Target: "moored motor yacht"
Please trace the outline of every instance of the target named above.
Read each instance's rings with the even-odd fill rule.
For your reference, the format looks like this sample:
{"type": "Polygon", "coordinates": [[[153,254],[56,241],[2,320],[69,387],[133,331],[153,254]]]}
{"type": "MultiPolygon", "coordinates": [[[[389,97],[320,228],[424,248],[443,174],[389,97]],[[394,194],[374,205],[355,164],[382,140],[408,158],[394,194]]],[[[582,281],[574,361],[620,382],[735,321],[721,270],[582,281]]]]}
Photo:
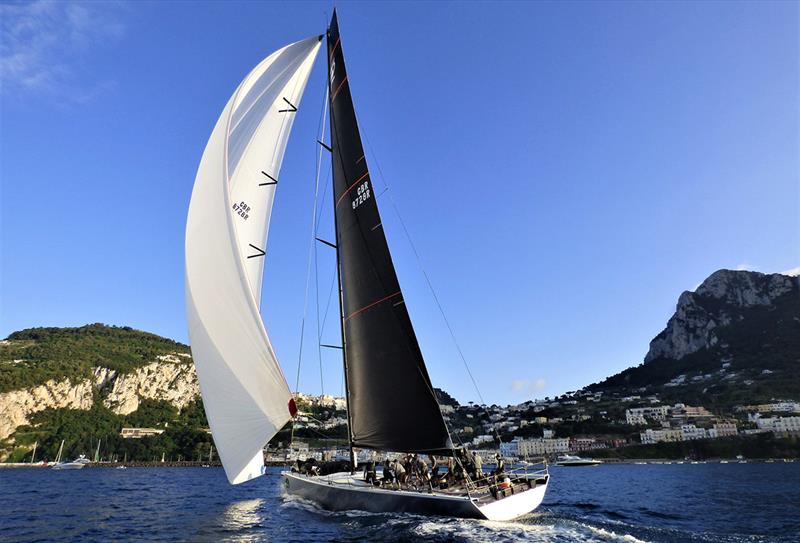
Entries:
{"type": "Polygon", "coordinates": [[[595,466],[602,464],[602,460],[580,458],[582,457],[571,455],[561,455],[555,464],[556,466],[567,467],[595,466]]]}

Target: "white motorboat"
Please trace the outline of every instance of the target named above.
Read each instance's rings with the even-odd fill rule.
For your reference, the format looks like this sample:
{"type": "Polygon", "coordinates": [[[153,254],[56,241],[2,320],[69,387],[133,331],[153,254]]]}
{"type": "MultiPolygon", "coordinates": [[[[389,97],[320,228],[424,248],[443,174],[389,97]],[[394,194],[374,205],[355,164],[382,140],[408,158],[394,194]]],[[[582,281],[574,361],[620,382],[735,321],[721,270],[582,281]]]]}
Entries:
{"type": "Polygon", "coordinates": [[[51,465],[51,469],[58,470],[74,470],[81,469],[91,461],[82,454],[76,459],[72,461],[63,461],[61,460],[63,452],[64,440],[62,440],[56,459],[53,465],[51,465]]]}
{"type": "Polygon", "coordinates": [[[601,460],[583,458],[573,455],[560,455],[555,463],[556,466],[567,467],[574,467],[597,466],[603,463],[601,460]]]}

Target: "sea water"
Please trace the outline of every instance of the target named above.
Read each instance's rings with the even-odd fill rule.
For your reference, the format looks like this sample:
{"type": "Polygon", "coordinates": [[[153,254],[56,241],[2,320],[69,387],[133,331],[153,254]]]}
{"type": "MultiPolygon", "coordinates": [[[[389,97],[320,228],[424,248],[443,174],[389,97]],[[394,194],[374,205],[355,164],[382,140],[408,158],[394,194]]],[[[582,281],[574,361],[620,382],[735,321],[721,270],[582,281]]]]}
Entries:
{"type": "Polygon", "coordinates": [[[800,542],[800,463],[609,465],[579,468],[551,468],[552,480],[541,508],[515,522],[506,523],[417,516],[404,514],[338,513],[324,512],[309,503],[284,495],[279,468],[269,468],[267,476],[236,487],[228,485],[221,468],[131,468],[124,470],[94,468],[72,471],[57,471],[46,469],[0,469],[0,541],[26,542],[65,541],[97,542],[118,541],[257,542],[389,541],[586,542],[800,542]]]}

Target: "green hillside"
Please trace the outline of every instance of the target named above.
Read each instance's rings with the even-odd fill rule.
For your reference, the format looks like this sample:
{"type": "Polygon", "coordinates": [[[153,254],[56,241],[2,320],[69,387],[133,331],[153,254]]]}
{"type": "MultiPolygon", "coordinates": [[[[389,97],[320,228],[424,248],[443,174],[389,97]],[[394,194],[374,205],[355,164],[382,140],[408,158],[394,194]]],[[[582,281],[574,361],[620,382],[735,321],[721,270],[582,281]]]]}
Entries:
{"type": "Polygon", "coordinates": [[[109,326],[102,324],[92,324],[74,328],[33,328],[14,332],[0,344],[0,393],[39,385],[51,379],[61,380],[69,378],[75,381],[91,377],[93,367],[99,366],[126,373],[153,361],[156,356],[177,352],[189,353],[188,346],[156,335],[126,327],[109,326]]]}

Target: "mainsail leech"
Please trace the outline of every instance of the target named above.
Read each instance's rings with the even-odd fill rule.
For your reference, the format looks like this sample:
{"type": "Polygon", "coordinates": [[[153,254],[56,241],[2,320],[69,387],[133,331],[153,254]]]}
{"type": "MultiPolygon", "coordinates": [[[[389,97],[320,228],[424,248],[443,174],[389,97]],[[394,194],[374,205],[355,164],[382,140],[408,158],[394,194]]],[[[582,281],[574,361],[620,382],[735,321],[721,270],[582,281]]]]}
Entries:
{"type": "Polygon", "coordinates": [[[349,417],[352,446],[367,448],[411,452],[448,453],[452,448],[452,442],[441,414],[401,291],[384,233],[357,124],[344,59],[335,9],[328,34],[329,85],[335,217],[342,293],[342,311],[349,417]]]}
{"type": "Polygon", "coordinates": [[[290,130],[322,38],[313,37],[282,48],[265,59],[243,80],[223,111],[210,137],[199,166],[187,220],[186,241],[186,294],[190,341],[206,412],[219,455],[229,481],[235,485],[263,474],[263,447],[291,418],[291,394],[259,313],[262,278],[270,216],[281,165],[290,130]],[[266,175],[275,183],[264,183],[266,175]]]}

